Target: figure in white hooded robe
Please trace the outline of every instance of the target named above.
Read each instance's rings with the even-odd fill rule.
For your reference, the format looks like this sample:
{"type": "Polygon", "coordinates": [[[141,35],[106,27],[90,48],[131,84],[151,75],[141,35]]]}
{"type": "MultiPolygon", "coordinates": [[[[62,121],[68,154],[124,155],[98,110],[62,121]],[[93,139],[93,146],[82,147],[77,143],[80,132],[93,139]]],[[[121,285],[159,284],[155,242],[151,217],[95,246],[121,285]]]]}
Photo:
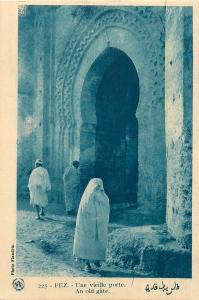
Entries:
{"type": "Polygon", "coordinates": [[[65,171],[63,177],[64,191],[64,195],[65,201],[66,211],[68,215],[73,215],[78,208],[80,197],[80,179],[79,166],[79,162],[77,161],[73,161],[71,166],[68,166],[65,171]]]}
{"type": "Polygon", "coordinates": [[[36,207],[37,217],[36,219],[41,219],[40,216],[40,208],[41,210],[41,216],[44,216],[45,214],[44,208],[47,206],[48,202],[48,193],[51,189],[51,185],[49,175],[47,170],[43,167],[42,168],[43,163],[41,159],[37,159],[35,163],[35,167],[31,174],[30,174],[28,186],[30,194],[30,205],[31,205],[36,207]]]}
{"type": "Polygon", "coordinates": [[[110,210],[109,205],[109,199],[105,193],[102,180],[98,178],[92,178],[88,184],[83,194],[79,207],[77,216],[75,234],[74,239],[73,252],[73,256],[81,260],[85,263],[85,270],[90,272],[91,268],[90,262],[94,263],[99,268],[101,264],[101,261],[105,260],[107,244],[108,240],[108,232],[109,214],[110,210]]]}

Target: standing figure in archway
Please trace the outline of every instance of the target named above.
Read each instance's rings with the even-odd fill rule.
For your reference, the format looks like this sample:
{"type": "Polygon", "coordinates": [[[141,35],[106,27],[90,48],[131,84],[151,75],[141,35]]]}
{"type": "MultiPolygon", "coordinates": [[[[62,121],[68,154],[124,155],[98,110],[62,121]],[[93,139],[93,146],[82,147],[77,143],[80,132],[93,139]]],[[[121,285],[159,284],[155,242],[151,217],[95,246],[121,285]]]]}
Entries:
{"type": "Polygon", "coordinates": [[[51,185],[49,175],[47,170],[43,167],[42,168],[43,164],[42,160],[38,159],[37,159],[35,163],[35,167],[33,171],[31,173],[29,179],[28,187],[30,192],[30,204],[36,207],[37,215],[36,219],[41,219],[40,216],[40,208],[41,210],[41,216],[45,216],[45,213],[44,208],[47,206],[48,202],[48,193],[51,189],[51,185]]]}
{"type": "Polygon", "coordinates": [[[96,267],[100,267],[100,261],[105,260],[105,257],[108,239],[108,232],[109,214],[110,210],[109,205],[109,200],[107,196],[104,191],[102,179],[95,178],[90,180],[83,194],[78,211],[75,234],[74,238],[73,255],[77,258],[83,261],[85,265],[85,271],[90,271],[91,267],[90,262],[94,263],[96,267]]]}
{"type": "Polygon", "coordinates": [[[68,166],[65,171],[63,177],[64,191],[64,195],[65,201],[66,211],[68,215],[74,215],[76,210],[77,210],[79,204],[80,192],[80,179],[79,166],[79,162],[77,161],[73,161],[71,166],[68,166]]]}

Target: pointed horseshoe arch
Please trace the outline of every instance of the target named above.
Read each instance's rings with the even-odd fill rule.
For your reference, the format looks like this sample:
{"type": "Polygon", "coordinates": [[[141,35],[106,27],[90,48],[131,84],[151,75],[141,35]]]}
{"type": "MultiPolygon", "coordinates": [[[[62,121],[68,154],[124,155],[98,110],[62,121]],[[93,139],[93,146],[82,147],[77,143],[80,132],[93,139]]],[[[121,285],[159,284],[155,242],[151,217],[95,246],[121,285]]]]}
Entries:
{"type": "Polygon", "coordinates": [[[81,179],[82,191],[83,191],[91,177],[101,177],[104,182],[105,189],[109,196],[113,204],[124,203],[129,203],[136,206],[137,199],[138,161],[138,123],[135,115],[139,98],[139,78],[135,66],[129,57],[121,50],[111,47],[107,47],[97,58],[93,63],[85,77],[81,95],[80,105],[82,122],[79,129],[80,135],[79,157],[82,173],[81,179]]]}

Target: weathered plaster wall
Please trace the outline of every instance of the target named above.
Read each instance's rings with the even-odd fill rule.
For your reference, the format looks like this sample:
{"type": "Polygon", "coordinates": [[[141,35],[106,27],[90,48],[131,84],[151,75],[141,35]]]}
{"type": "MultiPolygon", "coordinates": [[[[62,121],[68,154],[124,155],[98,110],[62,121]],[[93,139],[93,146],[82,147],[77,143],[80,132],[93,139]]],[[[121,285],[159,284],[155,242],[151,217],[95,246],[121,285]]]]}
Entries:
{"type": "Polygon", "coordinates": [[[166,107],[166,129],[167,151],[167,221],[168,227],[173,236],[177,238],[185,247],[191,248],[191,210],[192,188],[192,10],[189,8],[172,8],[168,7],[166,14],[166,71],[165,75],[166,107]]]}
{"type": "Polygon", "coordinates": [[[34,136],[33,131],[34,126],[33,113],[33,109],[35,93],[35,88],[34,73],[32,72],[34,68],[34,17],[28,12],[27,17],[23,16],[19,18],[19,37],[18,46],[19,44],[18,52],[19,56],[18,57],[18,76],[19,80],[18,87],[18,154],[17,152],[18,158],[17,162],[18,166],[18,173],[17,186],[18,196],[22,198],[28,196],[28,192],[27,188],[28,178],[29,173],[32,167],[32,162],[33,158],[31,145],[33,141],[34,136]]]}

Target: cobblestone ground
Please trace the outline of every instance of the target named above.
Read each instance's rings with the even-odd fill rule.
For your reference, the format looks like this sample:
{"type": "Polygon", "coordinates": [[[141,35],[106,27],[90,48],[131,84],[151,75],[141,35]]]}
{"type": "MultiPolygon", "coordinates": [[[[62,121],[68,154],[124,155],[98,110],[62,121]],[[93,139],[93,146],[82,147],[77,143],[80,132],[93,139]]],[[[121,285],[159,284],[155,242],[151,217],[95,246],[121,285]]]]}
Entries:
{"type": "MultiPolygon", "coordinates": [[[[18,210],[17,219],[17,249],[16,253],[17,263],[17,274],[23,276],[81,276],[104,277],[134,277],[135,275],[129,270],[123,269],[104,263],[100,270],[94,270],[91,274],[81,270],[81,266],[76,263],[72,255],[73,238],[75,226],[75,218],[52,213],[53,210],[51,206],[51,210],[49,207],[45,217],[41,220],[35,220],[36,215],[34,210],[18,210]]],[[[110,232],[118,228],[121,225],[110,224],[109,229],[110,232]]],[[[136,277],[141,277],[143,274],[136,274],[136,277]]]]}

